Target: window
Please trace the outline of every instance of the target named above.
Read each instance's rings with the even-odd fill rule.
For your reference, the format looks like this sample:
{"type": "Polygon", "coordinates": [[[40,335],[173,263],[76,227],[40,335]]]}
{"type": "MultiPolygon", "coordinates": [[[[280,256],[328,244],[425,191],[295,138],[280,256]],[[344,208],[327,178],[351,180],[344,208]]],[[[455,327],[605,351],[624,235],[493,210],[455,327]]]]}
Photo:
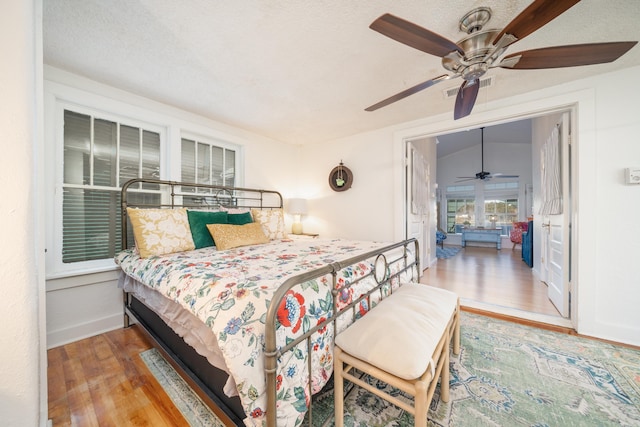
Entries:
{"type": "Polygon", "coordinates": [[[191,139],[182,138],[182,146],[181,150],[182,156],[181,165],[182,177],[182,181],[225,186],[235,186],[235,162],[236,154],[235,150],[223,147],[222,144],[209,143],[191,139]]]}
{"type": "Polygon", "coordinates": [[[495,223],[497,227],[508,227],[515,221],[517,221],[518,215],[518,201],[516,197],[511,199],[499,199],[485,200],[484,204],[485,214],[485,221],[489,223],[495,223]]]}
{"type": "Polygon", "coordinates": [[[475,226],[475,185],[456,185],[446,187],[446,231],[449,233],[460,233],[464,226],[475,226]]]}
{"type": "MultiPolygon", "coordinates": [[[[182,138],[181,143],[181,167],[182,181],[223,186],[236,186],[236,149],[228,148],[219,143],[204,142],[196,139],[182,138]]],[[[194,197],[191,201],[185,198],[184,202],[197,204],[200,198],[194,197]]],[[[200,191],[204,193],[211,192],[202,188],[200,191]]]]}
{"type": "Polygon", "coordinates": [[[518,221],[519,204],[518,199],[519,186],[518,182],[491,182],[485,183],[484,190],[484,220],[486,225],[494,225],[502,229],[502,235],[508,236],[514,221],[518,221]]]}
{"type": "Polygon", "coordinates": [[[447,187],[447,211],[446,215],[447,227],[447,233],[460,233],[464,226],[472,226],[485,227],[494,225],[502,228],[502,235],[508,235],[514,221],[518,221],[518,200],[519,186],[518,182],[480,182],[473,185],[456,185],[447,187]]]}
{"type": "MultiPolygon", "coordinates": [[[[133,178],[195,181],[237,186],[242,184],[242,146],[219,139],[202,140],[207,134],[207,128],[199,127],[204,134],[203,138],[191,138],[182,127],[183,122],[152,110],[146,110],[96,95],[71,91],[66,86],[53,84],[45,88],[54,98],[56,102],[45,105],[45,114],[52,119],[45,122],[45,132],[53,143],[46,144],[47,168],[46,258],[48,279],[115,269],[114,257],[122,246],[120,190],[123,184],[133,178]]],[[[137,185],[130,187],[129,202],[139,205],[156,205],[166,197],[155,184],[137,185]]],[[[133,247],[133,239],[130,232],[128,246],[133,247]]]]}
{"type": "Polygon", "coordinates": [[[475,226],[475,199],[471,198],[447,198],[447,232],[452,233],[459,233],[462,227],[467,226],[475,226]]]}
{"type": "MultiPolygon", "coordinates": [[[[132,178],[160,178],[161,137],[159,132],[125,124],[70,110],[64,110],[62,208],[62,263],[67,264],[112,258],[121,247],[120,189],[123,183],[132,178]]],[[[135,194],[136,202],[159,199],[159,194],[153,194],[151,186],[135,194]]]]}

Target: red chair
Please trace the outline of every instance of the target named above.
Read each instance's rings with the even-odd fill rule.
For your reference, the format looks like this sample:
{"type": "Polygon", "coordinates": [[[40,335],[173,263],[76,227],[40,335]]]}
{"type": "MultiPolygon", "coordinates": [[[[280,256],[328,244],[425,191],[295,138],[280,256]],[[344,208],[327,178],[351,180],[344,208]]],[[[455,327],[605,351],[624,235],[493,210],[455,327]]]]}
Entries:
{"type": "Polygon", "coordinates": [[[512,243],[513,241],[513,246],[512,250],[515,249],[516,244],[522,244],[522,234],[527,231],[528,227],[528,222],[513,222],[513,226],[510,232],[510,239],[512,243]]]}

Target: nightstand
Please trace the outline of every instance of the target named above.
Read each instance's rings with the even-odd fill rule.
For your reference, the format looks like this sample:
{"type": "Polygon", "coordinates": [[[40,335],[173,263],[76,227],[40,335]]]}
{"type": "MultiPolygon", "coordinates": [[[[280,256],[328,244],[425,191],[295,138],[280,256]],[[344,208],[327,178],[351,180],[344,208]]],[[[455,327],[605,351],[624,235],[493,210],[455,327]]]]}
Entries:
{"type": "Polygon", "coordinates": [[[311,239],[318,238],[319,236],[319,234],[313,233],[303,233],[301,234],[289,234],[288,237],[292,239],[311,239]]]}

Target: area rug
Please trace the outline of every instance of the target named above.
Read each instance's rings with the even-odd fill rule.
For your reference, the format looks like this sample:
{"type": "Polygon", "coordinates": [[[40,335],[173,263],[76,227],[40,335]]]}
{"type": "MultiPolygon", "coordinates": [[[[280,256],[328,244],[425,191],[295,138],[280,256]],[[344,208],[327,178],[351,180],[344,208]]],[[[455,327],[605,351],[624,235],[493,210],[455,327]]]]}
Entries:
{"type": "MultiPolygon", "coordinates": [[[[640,351],[592,340],[529,327],[463,312],[461,324],[461,355],[451,357],[450,403],[440,402],[437,389],[428,414],[428,426],[472,427],[479,426],[532,426],[539,427],[562,426],[640,426],[640,351]]],[[[345,400],[345,427],[408,427],[414,425],[413,416],[358,387],[351,387],[345,400]]],[[[325,391],[314,403],[314,426],[333,426],[333,391],[325,391]]],[[[367,377],[368,383],[387,389],[386,384],[367,377]]],[[[394,390],[394,395],[403,396],[402,392],[394,390]]]]}
{"type": "Polygon", "coordinates": [[[461,248],[457,247],[448,246],[443,248],[440,247],[436,247],[436,257],[439,259],[445,259],[450,258],[454,256],[459,252],[461,248]]]}
{"type": "MultiPolygon", "coordinates": [[[[466,312],[461,312],[461,355],[451,357],[450,402],[440,402],[437,389],[428,414],[430,427],[523,426],[545,427],[560,426],[640,426],[640,351],[593,340],[520,325],[466,312]]],[[[348,392],[345,402],[345,427],[409,427],[414,425],[413,416],[370,393],[346,383],[348,392]]],[[[333,391],[330,386],[313,399],[313,426],[334,426],[333,405],[333,391]]],[[[162,385],[166,389],[177,386],[177,394],[189,393],[188,385],[172,380],[162,385]]],[[[167,361],[154,364],[162,370],[174,372],[167,361]]],[[[381,388],[389,387],[368,377],[369,382],[381,388]]],[[[393,389],[393,393],[401,396],[402,392],[393,389]]],[[[191,424],[221,426],[221,424],[191,424]]]]}
{"type": "Polygon", "coordinates": [[[150,371],[158,381],[190,426],[205,427],[225,427],[225,425],[209,408],[177,373],[156,349],[151,349],[143,352],[140,355],[150,371]]]}

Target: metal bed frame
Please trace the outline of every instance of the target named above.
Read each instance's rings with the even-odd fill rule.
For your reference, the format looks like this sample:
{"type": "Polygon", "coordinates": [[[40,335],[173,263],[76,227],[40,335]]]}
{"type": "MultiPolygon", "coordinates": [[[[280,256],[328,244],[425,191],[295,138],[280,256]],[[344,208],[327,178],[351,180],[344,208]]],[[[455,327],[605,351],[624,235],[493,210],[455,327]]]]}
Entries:
{"type": "MultiPolygon", "coordinates": [[[[414,239],[409,239],[301,274],[288,278],[276,291],[267,310],[264,357],[267,394],[267,426],[276,427],[276,381],[279,357],[306,342],[307,354],[311,355],[311,338],[314,333],[332,323],[335,335],[338,318],[348,313],[356,321],[359,304],[365,299],[371,308],[371,296],[377,293],[381,298],[392,292],[392,282],[400,284],[400,277],[409,273],[414,281],[418,281],[420,269],[418,241],[414,239]],[[326,275],[331,275],[332,311],[327,313],[326,320],[312,328],[284,347],[278,348],[275,335],[278,327],[277,310],[288,291],[308,281],[319,278],[326,275]],[[373,270],[365,276],[354,280],[344,286],[353,286],[362,280],[373,276],[376,286],[338,311],[339,290],[337,286],[339,274],[343,269],[366,260],[375,260],[373,270]]],[[[237,397],[229,399],[218,390],[227,378],[225,373],[210,365],[179,337],[147,307],[132,295],[124,292],[124,327],[130,326],[130,315],[135,318],[165,357],[194,390],[223,420],[242,426],[244,413],[237,397]]],[[[283,207],[282,196],[276,191],[143,179],[133,179],[123,185],[121,194],[122,214],[122,248],[127,249],[128,243],[127,207],[133,206],[128,201],[127,194],[133,188],[143,193],[155,192],[161,194],[161,204],[135,204],[135,207],[174,208],[178,207],[215,209],[220,207],[274,209],[283,207]]],[[[310,426],[313,415],[313,410],[310,402],[307,413],[310,426]]],[[[309,373],[313,369],[311,357],[307,357],[309,373]]],[[[311,374],[309,375],[308,392],[312,396],[311,374]]]]}

